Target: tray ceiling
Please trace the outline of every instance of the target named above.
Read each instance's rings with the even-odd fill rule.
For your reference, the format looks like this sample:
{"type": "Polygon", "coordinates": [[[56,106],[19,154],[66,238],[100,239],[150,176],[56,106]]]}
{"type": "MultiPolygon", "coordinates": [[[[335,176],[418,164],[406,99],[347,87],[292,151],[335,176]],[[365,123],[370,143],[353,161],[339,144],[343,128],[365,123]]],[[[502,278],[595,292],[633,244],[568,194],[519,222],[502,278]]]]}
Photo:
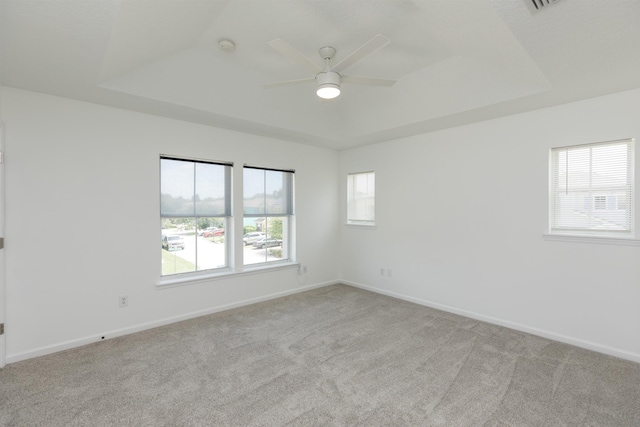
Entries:
{"type": "Polygon", "coordinates": [[[309,144],[339,149],[378,142],[633,88],[640,87],[640,1],[611,0],[604,9],[599,1],[565,0],[536,12],[526,0],[370,0],[364,1],[258,0],[101,0],[1,0],[2,81],[4,85],[309,144]],[[341,97],[327,101],[316,98],[314,84],[265,89],[262,85],[278,81],[311,77],[306,69],[267,46],[269,41],[280,37],[311,60],[321,64],[318,49],[329,44],[338,50],[334,61],[339,61],[378,33],[392,39],[390,44],[348,69],[345,74],[397,79],[393,87],[371,87],[343,84],[341,97]],[[233,40],[237,48],[232,52],[221,51],[217,43],[224,38],[233,40]]]}

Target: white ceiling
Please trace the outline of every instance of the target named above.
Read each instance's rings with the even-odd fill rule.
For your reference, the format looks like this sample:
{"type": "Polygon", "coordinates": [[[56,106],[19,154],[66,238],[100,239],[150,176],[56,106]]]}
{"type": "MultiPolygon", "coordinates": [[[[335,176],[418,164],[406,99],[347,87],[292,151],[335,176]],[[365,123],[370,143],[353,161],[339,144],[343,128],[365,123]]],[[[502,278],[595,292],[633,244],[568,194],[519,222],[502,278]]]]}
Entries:
{"type": "Polygon", "coordinates": [[[640,87],[640,0],[559,0],[537,12],[528,0],[0,0],[2,56],[1,78],[4,85],[336,149],[349,148],[628,89],[640,87]],[[378,34],[386,35],[392,42],[346,70],[344,74],[397,79],[394,87],[374,87],[343,84],[341,97],[327,102],[316,97],[313,83],[265,90],[261,85],[286,80],[313,77],[305,68],[269,47],[268,42],[280,37],[310,59],[322,65],[317,49],[328,44],[337,48],[336,63],[378,34]],[[225,38],[235,41],[236,51],[229,53],[218,49],[218,40],[225,38]]]}

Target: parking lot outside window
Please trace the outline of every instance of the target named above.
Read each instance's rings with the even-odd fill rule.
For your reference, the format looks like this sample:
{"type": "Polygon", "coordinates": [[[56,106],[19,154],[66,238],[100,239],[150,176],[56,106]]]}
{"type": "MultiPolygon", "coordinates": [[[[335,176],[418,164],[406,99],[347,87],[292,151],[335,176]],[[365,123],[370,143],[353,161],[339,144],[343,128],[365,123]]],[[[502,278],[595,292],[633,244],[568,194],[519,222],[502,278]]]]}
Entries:
{"type": "Polygon", "coordinates": [[[243,172],[243,196],[244,232],[243,241],[245,245],[244,256],[244,265],[249,266],[293,260],[292,248],[293,206],[293,171],[269,169],[249,166],[245,166],[243,172]]]}
{"type": "Polygon", "coordinates": [[[160,196],[162,276],[224,268],[228,266],[229,243],[226,238],[226,231],[231,221],[231,172],[232,164],[164,156],[160,157],[160,196]]]}

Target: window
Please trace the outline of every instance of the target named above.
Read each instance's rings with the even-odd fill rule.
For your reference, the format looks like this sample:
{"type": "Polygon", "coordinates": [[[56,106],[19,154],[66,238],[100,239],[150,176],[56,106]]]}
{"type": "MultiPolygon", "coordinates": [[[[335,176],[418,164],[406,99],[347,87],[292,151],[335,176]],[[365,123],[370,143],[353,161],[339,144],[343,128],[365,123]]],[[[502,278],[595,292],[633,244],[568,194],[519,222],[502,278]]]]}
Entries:
{"type": "Polygon", "coordinates": [[[231,215],[230,198],[231,184],[231,164],[214,163],[204,161],[165,157],[160,157],[161,189],[160,204],[162,253],[162,276],[166,275],[223,268],[228,266],[228,245],[225,234],[231,215]]]}
{"type": "Polygon", "coordinates": [[[551,233],[584,235],[631,236],[632,231],[633,163],[633,139],[557,148],[552,149],[550,155],[550,223],[551,233]]]}
{"type": "Polygon", "coordinates": [[[290,260],[292,259],[291,248],[293,221],[293,172],[245,166],[243,172],[243,190],[244,234],[243,238],[244,248],[244,265],[251,265],[290,260]]]}
{"type": "Polygon", "coordinates": [[[375,225],[375,176],[374,172],[357,173],[348,174],[347,179],[347,224],[375,225]]]}

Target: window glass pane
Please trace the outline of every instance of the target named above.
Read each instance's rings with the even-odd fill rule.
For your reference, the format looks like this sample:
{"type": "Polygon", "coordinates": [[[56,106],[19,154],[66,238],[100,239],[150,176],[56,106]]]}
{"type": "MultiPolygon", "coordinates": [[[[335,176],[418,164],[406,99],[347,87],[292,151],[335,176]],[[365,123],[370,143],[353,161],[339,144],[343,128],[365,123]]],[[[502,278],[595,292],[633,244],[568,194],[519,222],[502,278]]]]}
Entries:
{"type": "Polygon", "coordinates": [[[289,172],[268,170],[251,168],[245,168],[243,177],[244,181],[243,185],[244,195],[244,215],[266,215],[289,214],[293,214],[292,201],[292,181],[293,173],[289,172]]]}
{"type": "Polygon", "coordinates": [[[166,275],[226,267],[227,263],[227,245],[225,245],[225,238],[226,218],[212,217],[214,218],[166,218],[162,220],[163,225],[162,234],[162,274],[166,275]]]}
{"type": "Polygon", "coordinates": [[[252,224],[247,226],[249,230],[256,230],[245,234],[246,238],[244,249],[244,264],[247,265],[285,260],[289,258],[288,244],[289,240],[289,216],[282,217],[273,217],[251,218],[252,224]]]}
{"type": "Polygon", "coordinates": [[[194,205],[193,201],[194,193],[194,163],[169,159],[161,159],[161,215],[172,216],[194,216],[194,205]]]}
{"type": "Polygon", "coordinates": [[[229,200],[226,196],[228,193],[228,178],[230,167],[228,166],[213,164],[195,163],[195,216],[228,216],[230,205],[229,200]]]}
{"type": "Polygon", "coordinates": [[[162,247],[162,275],[175,274],[196,271],[195,263],[193,258],[188,256],[189,248],[194,245],[189,238],[189,232],[193,230],[194,224],[192,220],[185,218],[178,218],[166,219],[162,219],[162,233],[161,237],[162,247]]]}
{"type": "Polygon", "coordinates": [[[243,210],[245,215],[265,214],[265,171],[260,169],[245,168],[243,172],[243,210]]]}
{"type": "Polygon", "coordinates": [[[601,232],[630,232],[632,228],[631,202],[632,192],[633,139],[580,146],[559,148],[551,150],[551,230],[560,231],[569,231],[596,233],[601,232]]]}
{"type": "Polygon", "coordinates": [[[226,222],[226,218],[198,218],[199,228],[194,238],[197,243],[197,251],[189,256],[196,261],[198,270],[212,269],[226,267],[227,263],[227,255],[226,251],[227,247],[225,243],[226,222]]]}
{"type": "Polygon", "coordinates": [[[267,214],[282,214],[290,212],[290,183],[291,173],[276,171],[271,171],[267,170],[265,173],[265,180],[266,194],[265,199],[266,205],[265,209],[267,214]]]}
{"type": "Polygon", "coordinates": [[[589,187],[590,183],[590,169],[589,160],[590,150],[586,148],[584,149],[569,150],[568,155],[568,162],[567,166],[568,180],[568,187],[571,188],[589,187]]]}
{"type": "Polygon", "coordinates": [[[593,179],[592,183],[593,187],[601,187],[623,186],[627,184],[628,177],[627,172],[628,144],[620,144],[618,145],[607,145],[600,147],[593,147],[592,152],[592,173],[593,179]]]}
{"type": "Polygon", "coordinates": [[[349,174],[347,185],[347,223],[373,223],[375,219],[375,176],[374,172],[349,174]]]}

